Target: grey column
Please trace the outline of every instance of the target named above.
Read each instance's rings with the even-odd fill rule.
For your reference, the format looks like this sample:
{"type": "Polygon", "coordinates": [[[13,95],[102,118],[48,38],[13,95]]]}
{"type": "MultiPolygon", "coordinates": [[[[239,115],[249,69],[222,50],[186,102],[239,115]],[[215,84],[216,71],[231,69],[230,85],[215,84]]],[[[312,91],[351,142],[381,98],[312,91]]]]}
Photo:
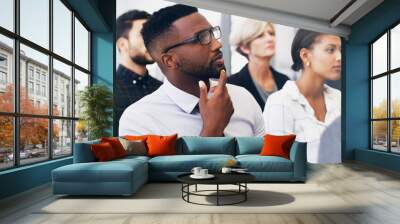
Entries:
{"type": "Polygon", "coordinates": [[[223,47],[222,51],[223,51],[224,58],[226,69],[227,74],[228,76],[231,75],[231,53],[230,49],[229,38],[231,31],[231,16],[227,14],[221,14],[221,31],[222,33],[221,40],[223,47]]]}

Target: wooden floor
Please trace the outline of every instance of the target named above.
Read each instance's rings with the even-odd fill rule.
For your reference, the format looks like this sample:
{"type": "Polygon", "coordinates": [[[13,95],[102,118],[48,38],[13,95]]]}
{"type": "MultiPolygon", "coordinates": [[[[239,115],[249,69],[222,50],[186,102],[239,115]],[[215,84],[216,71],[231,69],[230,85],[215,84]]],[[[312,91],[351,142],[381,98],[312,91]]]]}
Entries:
{"type": "Polygon", "coordinates": [[[302,223],[306,224],[321,223],[359,223],[400,224],[400,174],[391,172],[354,162],[347,162],[340,165],[320,165],[311,167],[308,176],[308,183],[317,183],[349,202],[354,201],[365,203],[369,205],[362,209],[362,213],[352,214],[150,214],[37,214],[32,212],[38,208],[54,200],[49,184],[7,199],[0,202],[0,223],[10,224],[15,223],[40,224],[61,223],[77,223],[92,224],[96,223],[113,224],[159,224],[184,224],[215,224],[226,223],[231,224],[244,223],[248,224],[259,223],[302,223]]]}

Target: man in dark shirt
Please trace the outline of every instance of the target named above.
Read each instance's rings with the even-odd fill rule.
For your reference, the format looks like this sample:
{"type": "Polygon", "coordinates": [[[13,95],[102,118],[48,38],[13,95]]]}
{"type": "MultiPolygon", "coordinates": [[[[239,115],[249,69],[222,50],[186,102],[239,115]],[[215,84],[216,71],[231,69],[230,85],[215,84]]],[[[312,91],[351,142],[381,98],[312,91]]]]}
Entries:
{"type": "Polygon", "coordinates": [[[146,65],[154,63],[154,61],[146,49],[140,32],[144,23],[145,23],[150,16],[146,11],[131,10],[118,17],[117,22],[116,41],[117,48],[120,54],[120,59],[118,68],[116,73],[115,104],[115,119],[117,126],[116,131],[118,128],[119,120],[124,110],[130,105],[141,99],[143,97],[153,92],[160,87],[162,83],[149,75],[146,65]]]}

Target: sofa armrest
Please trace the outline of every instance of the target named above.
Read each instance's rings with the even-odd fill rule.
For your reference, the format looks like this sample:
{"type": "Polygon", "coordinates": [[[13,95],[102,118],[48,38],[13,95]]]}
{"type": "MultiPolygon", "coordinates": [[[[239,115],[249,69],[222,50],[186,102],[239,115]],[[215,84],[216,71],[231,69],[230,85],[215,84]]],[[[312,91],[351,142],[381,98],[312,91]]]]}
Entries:
{"type": "Polygon", "coordinates": [[[306,143],[296,142],[294,142],[291,148],[290,153],[290,159],[293,163],[294,169],[293,173],[293,177],[295,181],[304,181],[306,180],[307,162],[306,143]]]}
{"type": "Polygon", "coordinates": [[[84,142],[80,143],[76,143],[74,144],[73,163],[78,163],[95,162],[96,160],[91,150],[91,145],[100,143],[100,140],[95,140],[93,141],[84,142]]]}

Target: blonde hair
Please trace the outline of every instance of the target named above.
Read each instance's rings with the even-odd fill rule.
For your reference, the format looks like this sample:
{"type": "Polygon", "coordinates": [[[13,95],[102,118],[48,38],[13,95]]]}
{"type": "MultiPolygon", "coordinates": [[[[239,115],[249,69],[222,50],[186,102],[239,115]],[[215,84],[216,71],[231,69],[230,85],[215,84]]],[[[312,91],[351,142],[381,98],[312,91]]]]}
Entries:
{"type": "Polygon", "coordinates": [[[269,22],[262,21],[250,19],[246,19],[242,21],[237,25],[238,26],[233,27],[230,37],[230,44],[237,49],[235,50],[242,55],[247,57],[247,55],[243,53],[240,49],[241,46],[244,46],[248,44],[255,39],[261,34],[264,32],[267,27],[269,27],[273,33],[274,36],[275,34],[275,29],[273,24],[269,22]]]}

